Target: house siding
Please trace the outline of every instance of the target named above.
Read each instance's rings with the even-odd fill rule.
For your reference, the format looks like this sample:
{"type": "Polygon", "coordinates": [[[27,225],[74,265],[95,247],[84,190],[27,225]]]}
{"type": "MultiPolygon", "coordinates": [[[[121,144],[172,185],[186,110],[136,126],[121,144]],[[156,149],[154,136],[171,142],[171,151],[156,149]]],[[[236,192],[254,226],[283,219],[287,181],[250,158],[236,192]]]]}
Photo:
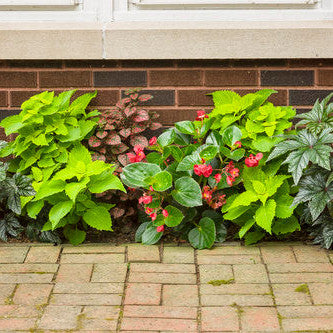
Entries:
{"type": "Polygon", "coordinates": [[[22,102],[37,93],[46,90],[54,90],[58,92],[72,88],[78,89],[77,95],[98,89],[98,96],[93,101],[91,105],[101,110],[113,106],[129,87],[140,87],[144,91],[152,94],[155,98],[146,107],[157,111],[160,115],[160,119],[164,126],[171,125],[178,120],[193,119],[196,110],[203,109],[210,110],[213,104],[211,97],[205,94],[222,89],[230,89],[243,94],[266,88],[276,89],[278,93],[273,95],[270,100],[277,105],[294,105],[300,112],[309,109],[317,98],[322,98],[333,91],[333,59],[266,59],[250,60],[245,60],[95,60],[44,60],[8,60],[0,61],[0,118],[17,113],[22,102]]]}

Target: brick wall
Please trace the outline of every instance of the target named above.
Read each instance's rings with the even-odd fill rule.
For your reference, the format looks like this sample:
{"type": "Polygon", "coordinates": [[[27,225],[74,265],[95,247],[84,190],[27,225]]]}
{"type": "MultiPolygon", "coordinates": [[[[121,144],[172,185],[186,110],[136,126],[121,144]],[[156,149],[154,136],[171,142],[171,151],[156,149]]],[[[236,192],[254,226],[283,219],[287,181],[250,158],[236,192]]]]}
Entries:
{"type": "Polygon", "coordinates": [[[98,89],[98,97],[92,102],[95,107],[102,109],[115,104],[126,88],[139,87],[154,95],[154,99],[149,103],[149,108],[156,110],[161,116],[161,122],[165,125],[170,125],[177,121],[193,118],[196,110],[203,108],[209,110],[212,105],[212,99],[204,94],[222,89],[231,89],[243,94],[263,88],[272,88],[278,90],[278,94],[272,96],[271,101],[277,105],[292,105],[301,111],[310,108],[317,98],[322,98],[333,90],[333,59],[316,59],[290,60],[277,59],[271,60],[160,60],[140,61],[136,60],[116,61],[82,61],[78,60],[68,61],[55,60],[51,61],[0,61],[0,118],[19,112],[19,108],[22,102],[34,94],[44,90],[54,90],[58,92],[72,88],[78,89],[80,93],[98,89]]]}

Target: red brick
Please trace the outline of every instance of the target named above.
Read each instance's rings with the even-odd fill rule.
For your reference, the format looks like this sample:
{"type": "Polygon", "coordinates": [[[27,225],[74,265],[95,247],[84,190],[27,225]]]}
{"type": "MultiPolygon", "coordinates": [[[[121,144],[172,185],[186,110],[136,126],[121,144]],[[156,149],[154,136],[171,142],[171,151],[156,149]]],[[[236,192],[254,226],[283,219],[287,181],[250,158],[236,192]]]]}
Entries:
{"type": "Polygon", "coordinates": [[[153,110],[156,112],[160,115],[159,120],[163,125],[172,125],[176,122],[182,121],[185,120],[194,120],[196,116],[196,109],[180,109],[168,110],[162,109],[160,110],[153,110]]]}
{"type": "Polygon", "coordinates": [[[44,71],[40,72],[40,76],[39,80],[40,84],[40,87],[45,88],[51,88],[62,87],[66,88],[91,87],[91,73],[88,71],[44,71]]]}
{"type": "Polygon", "coordinates": [[[140,305],[159,305],[161,297],[161,284],[149,284],[135,283],[131,283],[127,286],[125,299],[124,304],[140,305]]]}
{"type": "Polygon", "coordinates": [[[72,282],[74,283],[89,282],[92,273],[93,265],[91,264],[61,264],[59,268],[59,269],[56,280],[58,282],[72,282]]]}
{"type": "Polygon", "coordinates": [[[331,70],[326,70],[322,69],[324,70],[318,70],[318,85],[321,86],[333,86],[333,69],[331,70]]]}
{"type": "Polygon", "coordinates": [[[238,315],[236,309],[231,307],[202,307],[202,332],[213,332],[234,331],[239,331],[238,315]]]}
{"type": "Polygon", "coordinates": [[[252,307],[250,308],[244,308],[244,312],[241,314],[241,318],[242,328],[245,332],[251,331],[258,332],[265,332],[267,331],[280,332],[279,323],[276,309],[272,307],[252,307]]]}
{"type": "Polygon", "coordinates": [[[122,330],[133,330],[146,332],[147,331],[161,331],[186,332],[197,332],[197,324],[196,320],[180,319],[153,318],[128,318],[124,317],[122,323],[122,327],[121,325],[122,330]]]}
{"type": "Polygon", "coordinates": [[[20,107],[23,102],[27,100],[31,97],[41,92],[42,91],[34,90],[25,91],[27,90],[22,91],[16,90],[15,91],[11,91],[10,94],[11,106],[14,107],[20,107]]]}
{"type": "Polygon", "coordinates": [[[7,92],[4,91],[0,91],[0,106],[4,107],[8,106],[7,96],[7,92]]]}
{"type": "Polygon", "coordinates": [[[197,86],[202,85],[202,72],[198,70],[157,70],[153,71],[150,71],[149,75],[150,81],[149,81],[151,86],[197,86]]]}
{"type": "Polygon", "coordinates": [[[37,74],[36,72],[18,71],[3,71],[1,72],[0,73],[0,87],[3,88],[33,88],[37,87],[37,74]]]}
{"type": "Polygon", "coordinates": [[[194,306],[199,306],[198,286],[194,285],[163,285],[163,299],[162,304],[172,306],[185,306],[189,307],[194,306]]]}
{"type": "MultiPolygon", "coordinates": [[[[91,101],[90,106],[112,106],[116,104],[120,98],[120,92],[117,90],[102,90],[98,89],[97,94],[97,96],[91,101]]],[[[86,91],[81,91],[83,92],[79,94],[86,93],[86,91]]]]}
{"type": "Polygon", "coordinates": [[[205,85],[208,86],[256,86],[258,83],[258,72],[254,70],[207,70],[205,78],[205,85]]]}
{"type": "Polygon", "coordinates": [[[178,93],[178,102],[179,106],[212,106],[213,104],[213,100],[211,96],[207,96],[206,94],[216,91],[216,89],[210,90],[206,89],[208,90],[179,90],[178,93]]]}

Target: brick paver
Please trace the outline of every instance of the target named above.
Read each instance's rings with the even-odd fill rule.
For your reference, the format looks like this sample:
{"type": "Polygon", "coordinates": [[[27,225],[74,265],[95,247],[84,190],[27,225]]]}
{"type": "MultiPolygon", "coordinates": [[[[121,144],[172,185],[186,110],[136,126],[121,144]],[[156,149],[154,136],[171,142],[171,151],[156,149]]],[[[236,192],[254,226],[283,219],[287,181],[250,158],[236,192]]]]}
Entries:
{"type": "Polygon", "coordinates": [[[86,244],[76,247],[68,245],[60,246],[19,244],[13,245],[0,244],[0,332],[113,332],[129,333],[142,332],[156,333],[177,332],[291,332],[299,331],[316,332],[333,332],[333,252],[324,250],[318,247],[299,243],[264,243],[258,246],[246,247],[234,241],[209,250],[196,251],[188,246],[173,244],[146,246],[138,244],[121,245],[97,244],[86,244]]]}

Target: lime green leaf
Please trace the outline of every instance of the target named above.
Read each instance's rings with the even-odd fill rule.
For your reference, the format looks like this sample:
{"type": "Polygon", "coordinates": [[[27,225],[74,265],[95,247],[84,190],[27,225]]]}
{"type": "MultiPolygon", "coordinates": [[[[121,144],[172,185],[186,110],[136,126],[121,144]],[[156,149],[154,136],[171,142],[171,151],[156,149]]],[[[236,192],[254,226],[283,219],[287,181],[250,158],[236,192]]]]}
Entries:
{"type": "Polygon", "coordinates": [[[296,217],[294,216],[290,216],[289,218],[283,219],[278,219],[275,221],[272,229],[274,233],[278,235],[282,234],[291,233],[297,230],[301,230],[301,228],[296,217]]]}
{"type": "Polygon", "coordinates": [[[291,207],[294,198],[286,194],[287,195],[277,196],[275,199],[277,206],[276,204],[276,208],[275,215],[279,218],[286,218],[290,217],[293,213],[295,207],[291,207]]]}
{"type": "Polygon", "coordinates": [[[201,189],[199,185],[193,178],[187,177],[182,177],[178,179],[177,179],[175,183],[175,189],[176,190],[172,191],[172,195],[175,200],[182,205],[186,207],[190,207],[201,206],[202,204],[202,198],[201,189]]]}
{"type": "Polygon", "coordinates": [[[52,207],[49,213],[49,219],[52,225],[53,230],[54,229],[62,218],[66,216],[71,210],[73,207],[73,202],[71,201],[63,201],[58,203],[52,207]]]}
{"type": "Polygon", "coordinates": [[[43,173],[42,173],[41,169],[40,169],[36,167],[32,167],[31,169],[33,176],[34,180],[38,182],[42,181],[43,177],[43,173]]]}
{"type": "Polygon", "coordinates": [[[215,224],[213,220],[207,217],[203,217],[200,221],[197,227],[196,227],[189,232],[188,237],[189,240],[191,244],[194,248],[200,249],[209,248],[213,245],[215,241],[216,231],[215,224]]]}
{"type": "Polygon", "coordinates": [[[250,207],[248,206],[239,206],[228,210],[228,212],[222,217],[227,220],[233,220],[244,214],[244,213],[250,209],[250,207]]]}
{"type": "Polygon", "coordinates": [[[41,201],[31,202],[27,203],[26,207],[28,216],[34,219],[36,219],[37,216],[41,210],[44,206],[44,202],[43,200],[39,200],[41,201]]]}
{"type": "Polygon", "coordinates": [[[66,184],[66,182],[62,180],[52,180],[42,184],[37,193],[35,197],[34,201],[37,201],[50,196],[56,193],[62,192],[65,188],[66,184]]]}
{"type": "Polygon", "coordinates": [[[173,206],[169,205],[164,209],[168,212],[169,216],[165,218],[165,224],[169,227],[174,227],[180,224],[182,221],[184,217],[184,216],[180,210],[173,206]]]}
{"type": "Polygon", "coordinates": [[[245,238],[245,245],[251,245],[256,243],[260,240],[265,237],[265,233],[258,230],[251,232],[246,233],[245,238]]]}
{"type": "Polygon", "coordinates": [[[166,191],[168,189],[172,187],[172,175],[168,172],[164,170],[151,177],[146,178],[144,181],[146,183],[150,185],[152,185],[154,190],[160,192],[166,191]]]}
{"type": "Polygon", "coordinates": [[[230,210],[236,207],[241,206],[247,206],[254,202],[258,200],[258,198],[257,194],[251,191],[245,191],[236,197],[230,206],[229,209],[230,210]]]}
{"type": "Polygon", "coordinates": [[[80,192],[81,191],[86,188],[86,186],[88,183],[90,179],[87,177],[85,178],[84,178],[79,182],[74,182],[66,184],[65,188],[65,192],[72,201],[75,201],[77,196],[80,192]]]}
{"type": "Polygon", "coordinates": [[[253,225],[254,225],[255,221],[254,219],[251,219],[249,220],[243,225],[239,231],[239,233],[238,233],[240,238],[243,238],[244,236],[253,225]]]}
{"type": "Polygon", "coordinates": [[[7,136],[13,133],[15,133],[21,128],[24,126],[25,126],[22,122],[21,123],[22,119],[21,115],[15,115],[7,117],[1,121],[0,126],[4,128],[5,128],[5,133],[7,136]]]}
{"type": "Polygon", "coordinates": [[[83,220],[89,225],[94,228],[98,230],[103,230],[110,231],[113,229],[111,228],[112,224],[111,217],[109,212],[105,207],[97,206],[95,207],[87,210],[83,216],[83,220]]]}
{"type": "Polygon", "coordinates": [[[253,180],[252,183],[254,189],[257,194],[265,194],[267,190],[265,185],[261,182],[256,180],[253,180]]]}
{"type": "Polygon", "coordinates": [[[276,203],[273,199],[270,199],[263,205],[258,208],[255,214],[255,220],[257,224],[268,232],[271,233],[271,229],[273,220],[275,215],[276,203]]]}
{"type": "Polygon", "coordinates": [[[126,193],[126,191],[123,185],[117,176],[113,175],[110,171],[104,171],[102,174],[98,175],[94,175],[90,177],[90,182],[88,185],[90,192],[95,193],[101,193],[108,190],[119,190],[126,193]]]}

